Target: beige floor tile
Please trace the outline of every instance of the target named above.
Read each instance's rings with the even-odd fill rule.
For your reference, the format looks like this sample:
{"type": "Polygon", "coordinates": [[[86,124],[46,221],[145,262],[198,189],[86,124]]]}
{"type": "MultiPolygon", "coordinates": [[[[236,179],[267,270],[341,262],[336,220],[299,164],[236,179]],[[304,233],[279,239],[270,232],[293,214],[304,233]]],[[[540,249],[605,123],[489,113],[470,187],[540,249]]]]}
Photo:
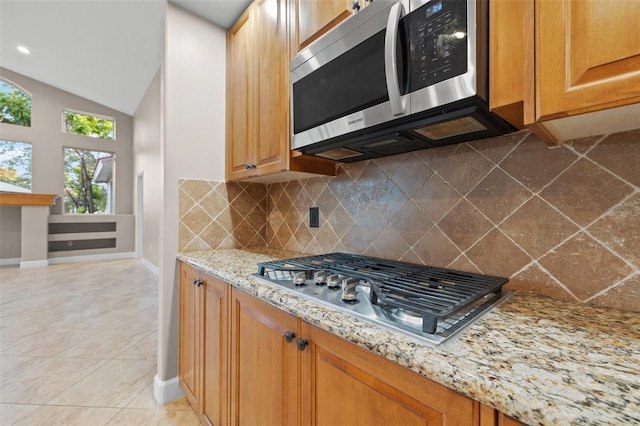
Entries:
{"type": "Polygon", "coordinates": [[[104,425],[130,403],[142,409],[159,410],[157,414],[144,412],[126,413],[111,424],[127,426],[154,424],[199,424],[185,400],[157,407],[153,398],[153,377],[156,371],[157,333],[158,278],[136,259],[53,265],[43,268],[0,268],[0,425],[42,425],[78,424],[85,426],[104,425]]]}
{"type": "Polygon", "coordinates": [[[132,401],[128,404],[126,408],[151,409],[160,409],[176,411],[186,410],[191,411],[191,407],[188,402],[184,397],[178,399],[161,406],[159,406],[155,400],[153,392],[153,383],[146,388],[132,401]]]}
{"type": "Polygon", "coordinates": [[[115,357],[117,359],[128,359],[151,360],[156,360],[158,348],[157,343],[157,331],[153,331],[150,333],[147,331],[144,332],[149,334],[137,342],[131,345],[115,357]]]}
{"type": "Polygon", "coordinates": [[[70,329],[43,329],[42,331],[31,335],[21,339],[19,343],[3,348],[2,355],[55,357],[76,343],[80,343],[81,339],[78,335],[78,330],[70,329]]]}
{"type": "Polygon", "coordinates": [[[16,426],[57,426],[61,425],[70,426],[104,426],[121,410],[117,408],[81,407],[43,405],[21,418],[16,426]]]}
{"type": "Polygon", "coordinates": [[[78,335],[83,338],[58,355],[62,357],[91,358],[106,359],[111,359],[122,352],[122,348],[134,345],[142,340],[149,332],[142,330],[78,330],[78,335]]]}
{"type": "Polygon", "coordinates": [[[134,409],[124,408],[107,424],[111,426],[132,426],[136,425],[155,426],[165,425],[178,426],[195,426],[200,424],[196,415],[191,411],[178,411],[158,409],[134,409]]]}
{"type": "Polygon", "coordinates": [[[7,426],[15,424],[21,419],[33,411],[37,409],[41,405],[17,404],[6,404],[2,403],[4,404],[0,404],[0,425],[7,426]]]}
{"type": "Polygon", "coordinates": [[[119,322],[115,322],[112,326],[113,329],[129,329],[152,330],[157,330],[158,318],[158,311],[156,307],[155,309],[150,309],[133,311],[122,317],[119,322]]]}
{"type": "Polygon", "coordinates": [[[49,404],[58,405],[90,406],[99,407],[124,407],[132,400],[151,382],[156,371],[156,362],[147,360],[112,360],[71,387],[50,401],[49,404]]]}
{"type": "Polygon", "coordinates": [[[1,383],[16,375],[20,374],[33,367],[45,361],[45,358],[36,357],[14,356],[4,356],[0,356],[0,383],[1,383]]]}
{"type": "Polygon", "coordinates": [[[106,363],[102,360],[59,358],[47,358],[41,363],[29,369],[2,382],[0,386],[0,402],[7,403],[44,404],[106,363]]]}

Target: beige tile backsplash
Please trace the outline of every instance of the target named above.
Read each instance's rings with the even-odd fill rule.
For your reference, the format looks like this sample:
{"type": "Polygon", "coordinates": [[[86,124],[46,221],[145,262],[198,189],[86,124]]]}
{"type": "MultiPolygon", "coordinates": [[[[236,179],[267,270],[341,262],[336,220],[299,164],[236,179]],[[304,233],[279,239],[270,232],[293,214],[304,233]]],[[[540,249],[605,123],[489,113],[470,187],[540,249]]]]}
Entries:
{"type": "Polygon", "coordinates": [[[572,141],[561,147],[550,149],[528,132],[339,166],[337,177],[308,179],[268,185],[182,180],[180,184],[179,250],[187,251],[232,247],[267,246],[314,254],[341,251],[509,277],[509,288],[603,306],[640,311],[640,130],[572,141]],[[310,206],[320,207],[320,228],[308,228],[310,206]]]}

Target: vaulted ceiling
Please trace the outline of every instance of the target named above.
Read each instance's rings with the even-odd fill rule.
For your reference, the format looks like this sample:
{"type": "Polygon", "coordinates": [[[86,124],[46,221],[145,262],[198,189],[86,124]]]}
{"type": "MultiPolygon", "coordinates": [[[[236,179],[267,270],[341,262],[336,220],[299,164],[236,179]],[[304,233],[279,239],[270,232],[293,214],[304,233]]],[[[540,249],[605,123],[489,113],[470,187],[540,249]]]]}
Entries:
{"type": "MultiPolygon", "coordinates": [[[[161,64],[165,0],[142,0],[134,1],[112,0],[48,0],[42,1],[0,0],[0,66],[130,115],[134,112],[161,64]],[[17,50],[18,45],[29,49],[29,55],[17,50]]],[[[249,4],[249,0],[170,0],[175,4],[227,30],[249,4]]]]}

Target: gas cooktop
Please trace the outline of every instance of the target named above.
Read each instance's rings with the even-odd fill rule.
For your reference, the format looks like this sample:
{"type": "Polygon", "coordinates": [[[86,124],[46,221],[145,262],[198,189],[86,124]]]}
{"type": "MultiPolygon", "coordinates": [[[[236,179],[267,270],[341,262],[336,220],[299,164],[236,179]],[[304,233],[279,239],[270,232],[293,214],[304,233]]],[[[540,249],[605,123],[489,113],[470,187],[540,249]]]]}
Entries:
{"type": "Polygon", "coordinates": [[[340,311],[391,329],[395,331],[415,336],[434,344],[439,344],[447,340],[485,312],[508,298],[512,294],[501,289],[509,280],[497,277],[342,253],[329,254],[258,263],[258,273],[252,275],[262,282],[288,289],[299,295],[340,311]]]}

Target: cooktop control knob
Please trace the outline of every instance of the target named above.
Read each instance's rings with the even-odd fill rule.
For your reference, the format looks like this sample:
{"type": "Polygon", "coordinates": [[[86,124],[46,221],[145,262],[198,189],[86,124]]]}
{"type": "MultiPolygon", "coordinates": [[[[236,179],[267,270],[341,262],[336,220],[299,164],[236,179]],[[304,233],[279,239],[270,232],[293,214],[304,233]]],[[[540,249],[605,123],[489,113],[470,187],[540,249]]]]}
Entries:
{"type": "Polygon", "coordinates": [[[352,301],[356,300],[356,287],[358,283],[358,280],[354,278],[345,278],[342,282],[342,299],[345,301],[352,301]]]}
{"type": "Polygon", "coordinates": [[[294,275],[294,280],[293,278],[294,285],[299,286],[304,285],[306,280],[306,274],[303,270],[302,272],[296,272],[294,275]]]}
{"type": "Polygon", "coordinates": [[[332,274],[328,277],[327,281],[327,284],[329,288],[338,289],[342,280],[343,277],[337,274],[332,274]]]}
{"type": "Polygon", "coordinates": [[[327,277],[329,275],[327,271],[320,270],[322,271],[315,271],[314,274],[314,280],[316,285],[321,285],[326,283],[327,277]]]}

